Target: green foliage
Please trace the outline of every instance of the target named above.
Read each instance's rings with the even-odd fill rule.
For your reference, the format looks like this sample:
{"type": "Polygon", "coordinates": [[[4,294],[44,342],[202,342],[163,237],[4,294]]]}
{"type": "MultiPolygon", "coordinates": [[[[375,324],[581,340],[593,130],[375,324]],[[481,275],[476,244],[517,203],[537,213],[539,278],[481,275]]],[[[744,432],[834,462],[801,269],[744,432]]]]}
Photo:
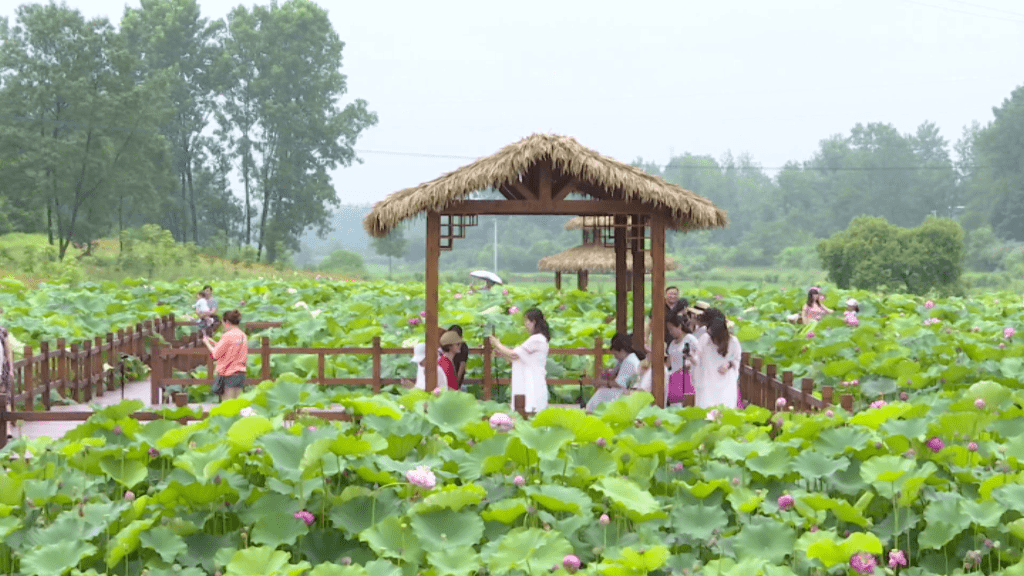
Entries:
{"type": "Polygon", "coordinates": [[[889,224],[884,218],[864,217],[854,219],[849,228],[818,244],[818,253],[830,279],[843,289],[852,287],[871,290],[887,288],[922,294],[932,290],[958,291],[963,259],[963,229],[952,220],[930,217],[918,228],[908,230],[889,224]]]}
{"type": "Polygon", "coordinates": [[[123,230],[121,237],[121,249],[117,265],[126,272],[141,274],[151,277],[155,276],[159,270],[172,265],[180,266],[193,261],[198,257],[198,250],[193,243],[177,243],[170,232],[154,224],[147,224],[139,228],[123,230]]]}
{"type": "Polygon", "coordinates": [[[349,250],[339,249],[334,251],[324,260],[319,264],[317,268],[322,271],[339,273],[352,278],[364,278],[366,275],[366,271],[362,257],[357,253],[349,250]]]}

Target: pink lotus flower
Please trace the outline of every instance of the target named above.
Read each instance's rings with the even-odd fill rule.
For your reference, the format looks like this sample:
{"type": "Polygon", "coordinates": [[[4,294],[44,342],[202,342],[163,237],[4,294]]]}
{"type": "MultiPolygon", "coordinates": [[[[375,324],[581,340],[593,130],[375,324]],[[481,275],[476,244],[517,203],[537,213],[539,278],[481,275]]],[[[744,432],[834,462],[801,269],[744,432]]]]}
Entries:
{"type": "Polygon", "coordinates": [[[815,333],[812,331],[808,331],[806,334],[806,338],[811,339],[812,339],[815,337],[815,333]]]}
{"type": "Polygon", "coordinates": [[[504,296],[508,296],[509,292],[507,288],[502,290],[502,295],[504,296]]]}
{"type": "Polygon", "coordinates": [[[685,467],[683,463],[681,462],[677,462],[673,464],[672,468],[671,468],[673,472],[679,473],[684,471],[685,467]]]}
{"type": "Polygon", "coordinates": [[[943,449],[945,445],[942,439],[938,437],[931,437],[927,442],[927,447],[934,453],[938,453],[943,449]]]}
{"type": "Polygon", "coordinates": [[[1012,338],[1015,334],[1015,329],[1012,327],[1006,327],[1003,332],[1004,338],[1008,339],[1012,338]]]}
{"type": "Polygon", "coordinates": [[[421,465],[407,472],[406,477],[409,482],[414,485],[427,490],[432,490],[436,485],[436,476],[431,470],[429,466],[421,465]]]}
{"type": "Polygon", "coordinates": [[[304,510],[300,510],[294,514],[294,518],[302,520],[308,526],[312,525],[315,521],[315,516],[310,512],[304,510]]]}
{"type": "Polygon", "coordinates": [[[454,299],[460,299],[462,298],[462,294],[460,293],[455,293],[453,296],[454,299]]]}
{"type": "Polygon", "coordinates": [[[775,403],[776,409],[782,409],[786,407],[787,402],[785,397],[778,397],[775,403]]]}
{"type": "Polygon", "coordinates": [[[564,557],[562,563],[563,567],[571,574],[576,572],[580,567],[581,563],[579,558],[576,556],[571,554],[564,557]]]}
{"type": "Polygon", "coordinates": [[[130,502],[136,500],[136,495],[131,491],[129,490],[124,493],[124,500],[128,501],[130,502]]]}
{"type": "Polygon", "coordinates": [[[717,409],[712,409],[708,411],[706,416],[706,420],[711,421],[715,421],[719,420],[721,416],[721,412],[717,409]]]}
{"type": "Polygon", "coordinates": [[[515,306],[513,306],[508,309],[508,313],[511,314],[515,314],[519,312],[520,311],[519,307],[515,306]]]}
{"type": "Polygon", "coordinates": [[[595,443],[598,447],[603,448],[607,445],[607,441],[604,437],[600,437],[595,440],[595,443]]]}
{"type": "Polygon", "coordinates": [[[883,407],[887,405],[887,401],[881,399],[871,403],[868,407],[872,409],[879,408],[883,407]]]}
{"type": "Polygon", "coordinates": [[[516,475],[513,480],[513,484],[517,487],[521,487],[525,485],[525,481],[523,477],[520,475],[516,475]]]}
{"type": "Polygon", "coordinates": [[[777,499],[778,506],[781,511],[787,511],[793,508],[794,504],[794,499],[791,495],[787,494],[783,494],[777,499]]]}
{"type": "Polygon", "coordinates": [[[408,322],[411,325],[417,325],[421,323],[421,319],[419,318],[414,317],[409,319],[408,322]]]}
{"type": "Polygon", "coordinates": [[[606,514],[602,514],[599,519],[599,523],[603,526],[607,526],[610,522],[610,517],[606,514]]]}
{"type": "Polygon", "coordinates": [[[907,566],[908,564],[906,557],[903,551],[898,549],[892,549],[889,554],[888,566],[894,569],[900,566],[907,566]]]}
{"type": "Polygon", "coordinates": [[[492,429],[501,432],[507,432],[511,430],[515,427],[515,422],[510,416],[504,413],[500,412],[493,414],[489,420],[489,423],[492,429]]]}
{"type": "Polygon", "coordinates": [[[899,396],[900,400],[903,401],[907,401],[909,397],[909,395],[905,392],[901,392],[899,396]]]}
{"type": "Polygon", "coordinates": [[[967,447],[968,451],[972,452],[976,452],[977,451],[979,447],[977,443],[973,441],[969,442],[968,441],[967,447]]]}
{"type": "Polygon", "coordinates": [[[978,409],[983,409],[986,407],[986,403],[984,399],[982,398],[977,398],[974,403],[975,407],[978,409]]]}
{"type": "Polygon", "coordinates": [[[866,552],[861,552],[850,558],[850,565],[853,570],[859,574],[870,575],[874,573],[874,567],[878,564],[874,556],[866,552]]]}
{"type": "Polygon", "coordinates": [[[251,407],[247,406],[241,409],[238,416],[244,417],[248,417],[255,416],[256,414],[255,410],[251,407]]]}
{"type": "Polygon", "coordinates": [[[935,304],[933,301],[929,300],[924,303],[924,307],[928,309],[932,308],[936,305],[935,304]]]}
{"type": "Polygon", "coordinates": [[[426,318],[425,317],[427,316],[427,312],[424,310],[423,310],[419,313],[420,317],[426,318]]]}
{"type": "Polygon", "coordinates": [[[834,412],[832,409],[828,409],[826,412],[826,416],[829,418],[833,418],[834,416],[834,412]]]}
{"type": "Polygon", "coordinates": [[[998,346],[999,349],[1005,349],[1005,343],[1001,342],[1000,342],[998,346]]]}
{"type": "Polygon", "coordinates": [[[148,454],[150,458],[156,458],[160,456],[159,452],[154,448],[150,447],[148,451],[148,454]]]}

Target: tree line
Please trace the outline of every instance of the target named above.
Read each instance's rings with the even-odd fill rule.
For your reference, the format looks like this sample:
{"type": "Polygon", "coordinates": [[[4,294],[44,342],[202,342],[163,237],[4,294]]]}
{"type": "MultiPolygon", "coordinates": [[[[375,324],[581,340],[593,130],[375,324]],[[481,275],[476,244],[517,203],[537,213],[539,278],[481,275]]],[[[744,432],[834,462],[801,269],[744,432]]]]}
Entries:
{"type": "Polygon", "coordinates": [[[256,247],[257,257],[272,263],[283,250],[296,250],[303,230],[325,228],[338,199],[327,172],[355,161],[354,145],[361,132],[378,121],[363,100],[341,103],[348,89],[340,66],[343,47],[323,8],[308,0],[235,8],[222,21],[203,18],[196,0],[141,0],[140,8],[127,8],[117,26],[105,18],[86,19],[79,11],[54,2],[19,6],[14,22],[0,21],[0,231],[45,232],[63,260],[69,246],[151,223],[169,230],[179,242],[235,242],[256,247]],[[232,180],[239,182],[240,196],[232,192],[232,180]]]}

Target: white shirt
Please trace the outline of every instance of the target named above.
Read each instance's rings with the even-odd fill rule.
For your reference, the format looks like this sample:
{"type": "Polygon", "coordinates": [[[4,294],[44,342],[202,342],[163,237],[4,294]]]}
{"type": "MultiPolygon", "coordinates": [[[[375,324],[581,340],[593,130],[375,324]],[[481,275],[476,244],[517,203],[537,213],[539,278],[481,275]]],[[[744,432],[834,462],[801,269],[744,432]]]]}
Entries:
{"type": "Polygon", "coordinates": [[[195,304],[194,307],[197,313],[197,314],[210,313],[210,307],[208,302],[206,298],[199,298],[195,304]]]}
{"type": "Polygon", "coordinates": [[[615,381],[616,385],[621,388],[629,388],[634,387],[638,384],[640,375],[640,361],[635,353],[632,353],[621,362],[615,381]]]}
{"type": "Polygon", "coordinates": [[[668,354],[670,362],[670,371],[675,372],[684,367],[684,349],[688,343],[690,355],[697,355],[698,343],[697,337],[692,334],[685,334],[681,341],[673,340],[669,345],[668,350],[668,354]]]}

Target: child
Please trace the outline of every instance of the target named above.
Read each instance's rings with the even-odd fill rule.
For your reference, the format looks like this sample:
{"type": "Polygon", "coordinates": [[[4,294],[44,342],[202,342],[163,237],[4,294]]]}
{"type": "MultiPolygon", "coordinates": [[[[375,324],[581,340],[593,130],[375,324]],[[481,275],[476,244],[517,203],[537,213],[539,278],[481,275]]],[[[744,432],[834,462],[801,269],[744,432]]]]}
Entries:
{"type": "Polygon", "coordinates": [[[211,316],[211,309],[204,289],[197,293],[197,300],[194,306],[197,317],[197,329],[205,335],[209,337],[212,333],[213,318],[211,316]]]}

